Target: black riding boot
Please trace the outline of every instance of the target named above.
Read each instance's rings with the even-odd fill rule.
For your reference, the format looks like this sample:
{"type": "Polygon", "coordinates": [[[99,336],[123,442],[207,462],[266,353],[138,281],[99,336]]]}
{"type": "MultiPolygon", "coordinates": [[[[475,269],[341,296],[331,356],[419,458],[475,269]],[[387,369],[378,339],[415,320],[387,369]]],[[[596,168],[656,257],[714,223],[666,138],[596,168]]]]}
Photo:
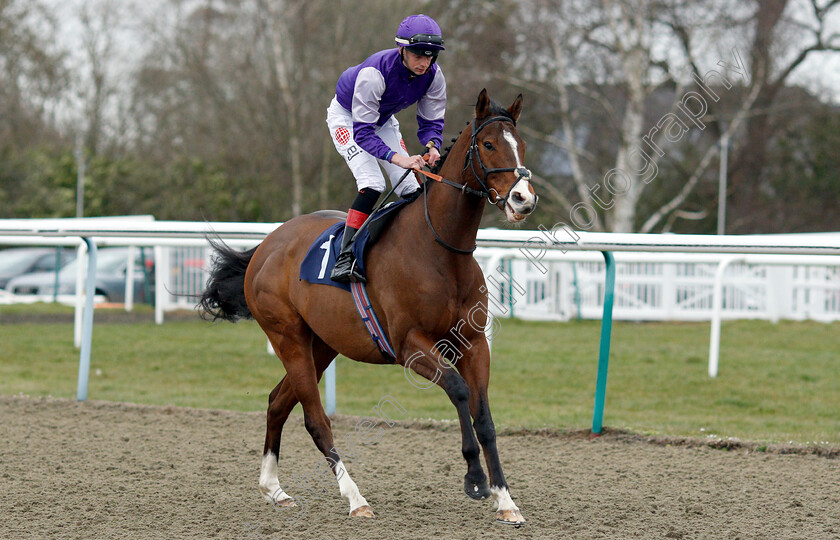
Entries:
{"type": "Polygon", "coordinates": [[[331,275],[332,280],[341,283],[357,282],[366,283],[366,278],[360,271],[352,252],[353,243],[352,238],[368,217],[382,193],[370,187],[360,190],[348,212],[347,222],[345,226],[341,251],[338,256],[331,275]]]}
{"type": "Polygon", "coordinates": [[[366,278],[359,270],[354,256],[352,252],[353,242],[352,238],[358,229],[345,225],[341,251],[338,256],[331,274],[331,280],[341,283],[357,282],[366,283],[366,278]]]}

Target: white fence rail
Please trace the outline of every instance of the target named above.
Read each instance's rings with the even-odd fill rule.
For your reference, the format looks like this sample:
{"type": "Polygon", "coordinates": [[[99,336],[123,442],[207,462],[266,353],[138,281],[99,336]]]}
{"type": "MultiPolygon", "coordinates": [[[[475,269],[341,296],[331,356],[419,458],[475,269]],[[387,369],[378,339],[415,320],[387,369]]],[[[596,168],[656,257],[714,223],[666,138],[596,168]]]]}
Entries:
{"type": "MultiPolygon", "coordinates": [[[[615,317],[638,320],[712,320],[709,373],[716,376],[721,316],[777,319],[781,318],[813,318],[819,320],[837,320],[840,300],[840,234],[748,236],[657,235],[591,233],[562,230],[518,231],[480,230],[477,240],[482,249],[476,253],[487,276],[491,312],[497,316],[566,320],[574,316],[598,319],[603,306],[603,322],[612,324],[613,289],[602,284],[604,270],[593,251],[601,251],[608,262],[614,259],[620,264],[615,292],[615,317]],[[727,267],[731,277],[724,286],[727,267]],[[610,302],[598,303],[607,295],[610,302]]],[[[199,291],[206,278],[198,262],[207,260],[205,235],[212,230],[229,244],[254,245],[279,224],[168,222],[120,219],[58,219],[54,220],[0,220],[0,244],[77,245],[82,238],[94,260],[97,245],[146,246],[155,248],[156,321],[163,322],[163,311],[174,306],[193,306],[187,295],[199,291]]],[[[78,399],[86,399],[93,306],[93,279],[89,274],[85,287],[86,292],[78,399]]],[[[610,330],[603,331],[596,398],[596,419],[603,411],[610,330]]],[[[80,310],[82,294],[77,294],[77,314],[80,310]]],[[[593,422],[593,431],[600,431],[599,420],[593,422]]],[[[329,369],[326,377],[335,377],[329,369]]]]}
{"type": "MultiPolygon", "coordinates": [[[[721,317],[727,319],[781,319],[831,321],[840,320],[840,249],[835,257],[795,255],[743,255],[736,261],[730,261],[731,246],[705,246],[721,253],[644,252],[637,249],[659,250],[662,246],[638,244],[633,251],[617,253],[614,319],[641,321],[703,321],[715,318],[713,300],[716,274],[723,261],[729,261],[723,279],[721,317]]],[[[166,311],[192,308],[206,281],[210,251],[203,236],[211,229],[224,237],[229,244],[245,247],[254,245],[279,224],[156,222],[148,217],[132,218],[91,218],[80,220],[0,220],[0,245],[61,245],[85,248],[81,239],[70,235],[85,232],[101,236],[92,237],[98,246],[134,246],[154,248],[156,321],[162,323],[166,311]]],[[[479,244],[501,243],[505,248],[478,248],[476,255],[488,279],[491,312],[496,316],[541,320],[601,319],[603,306],[605,265],[600,254],[589,251],[557,251],[543,250],[547,233],[542,238],[537,231],[481,230],[479,244]]],[[[744,245],[757,239],[780,247],[807,243],[815,250],[828,240],[838,240],[839,234],[728,237],[744,240],[744,245]]],[[[685,249],[687,235],[620,235],[627,237],[678,237],[685,249]]],[[[15,298],[3,294],[0,303],[16,302],[15,298]]],[[[696,236],[707,243],[719,237],[696,236]]],[[[618,247],[613,243],[594,248],[618,247]]],[[[611,239],[619,235],[600,235],[611,239]]]]}
{"type": "MultiPolygon", "coordinates": [[[[539,320],[600,319],[603,311],[605,264],[599,253],[567,252],[544,257],[539,268],[516,249],[484,249],[477,250],[476,255],[491,284],[494,300],[489,303],[494,316],[539,320]],[[489,268],[492,259],[495,271],[489,268]]],[[[840,320],[840,256],[794,256],[750,255],[728,263],[722,281],[723,295],[720,315],[726,319],[802,320],[811,319],[826,322],[840,320]]],[[[724,262],[732,260],[732,255],[679,253],[670,254],[633,252],[616,254],[616,278],[614,319],[638,321],[708,321],[715,316],[713,297],[717,271],[724,262]]]]}

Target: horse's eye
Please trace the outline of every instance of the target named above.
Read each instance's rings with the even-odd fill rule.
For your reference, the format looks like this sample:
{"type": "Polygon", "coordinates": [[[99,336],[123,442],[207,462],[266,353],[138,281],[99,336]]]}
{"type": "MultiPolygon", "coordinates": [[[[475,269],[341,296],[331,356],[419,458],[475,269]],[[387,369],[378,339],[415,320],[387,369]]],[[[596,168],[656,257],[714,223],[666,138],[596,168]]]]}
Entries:
{"type": "Polygon", "coordinates": [[[494,148],[492,144],[488,142],[484,142],[483,144],[486,149],[491,151],[495,149],[494,148]]]}

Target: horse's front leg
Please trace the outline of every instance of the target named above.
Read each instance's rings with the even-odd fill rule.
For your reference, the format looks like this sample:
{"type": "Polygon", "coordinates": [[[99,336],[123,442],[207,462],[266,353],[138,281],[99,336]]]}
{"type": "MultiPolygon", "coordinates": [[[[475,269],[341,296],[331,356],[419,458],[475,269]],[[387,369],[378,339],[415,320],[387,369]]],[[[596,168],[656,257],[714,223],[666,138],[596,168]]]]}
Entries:
{"type": "Polygon", "coordinates": [[[406,341],[403,365],[408,379],[414,386],[424,389],[436,384],[444,390],[455,407],[458,414],[462,437],[462,454],[467,463],[468,469],[465,476],[464,487],[465,493],[472,498],[478,500],[487,498],[491,495],[479,457],[480,448],[471,424],[469,404],[470,390],[463,377],[445,361],[439,361],[432,352],[434,341],[418,333],[411,333],[406,341]],[[422,376],[425,380],[419,378],[412,371],[422,376]]]}
{"type": "Polygon", "coordinates": [[[472,342],[470,349],[455,364],[469,387],[469,407],[473,420],[473,427],[483,450],[490,478],[490,486],[489,490],[493,497],[497,520],[504,523],[516,525],[524,524],[525,520],[512,498],[501,465],[497,447],[495,429],[490,410],[488,396],[490,354],[486,340],[482,334],[472,342]]]}

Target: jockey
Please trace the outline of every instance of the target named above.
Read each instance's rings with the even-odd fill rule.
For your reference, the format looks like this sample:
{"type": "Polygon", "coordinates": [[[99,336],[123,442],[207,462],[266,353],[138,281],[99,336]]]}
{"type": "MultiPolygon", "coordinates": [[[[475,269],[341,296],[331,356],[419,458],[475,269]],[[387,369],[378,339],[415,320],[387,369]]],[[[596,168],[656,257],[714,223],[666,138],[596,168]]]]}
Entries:
{"type": "MultiPolygon", "coordinates": [[[[355,177],[358,193],[349,210],[340,252],[330,278],[338,282],[367,281],[357,269],[352,251],[352,237],[365,221],[387,186],[379,165],[385,169],[394,186],[408,169],[434,166],[440,157],[446,100],[446,85],[443,73],[436,62],[439,52],[444,49],[440,26],[431,18],[423,14],[409,16],[400,23],[395,38],[398,47],[377,52],[358,65],[345,70],[338,79],[335,96],[327,110],[327,123],[336,149],[343,157],[355,177]],[[397,120],[393,115],[417,102],[418,140],[429,151],[426,159],[420,155],[409,156],[397,120]]],[[[419,187],[413,179],[397,186],[395,191],[399,197],[410,197],[419,187]]]]}

